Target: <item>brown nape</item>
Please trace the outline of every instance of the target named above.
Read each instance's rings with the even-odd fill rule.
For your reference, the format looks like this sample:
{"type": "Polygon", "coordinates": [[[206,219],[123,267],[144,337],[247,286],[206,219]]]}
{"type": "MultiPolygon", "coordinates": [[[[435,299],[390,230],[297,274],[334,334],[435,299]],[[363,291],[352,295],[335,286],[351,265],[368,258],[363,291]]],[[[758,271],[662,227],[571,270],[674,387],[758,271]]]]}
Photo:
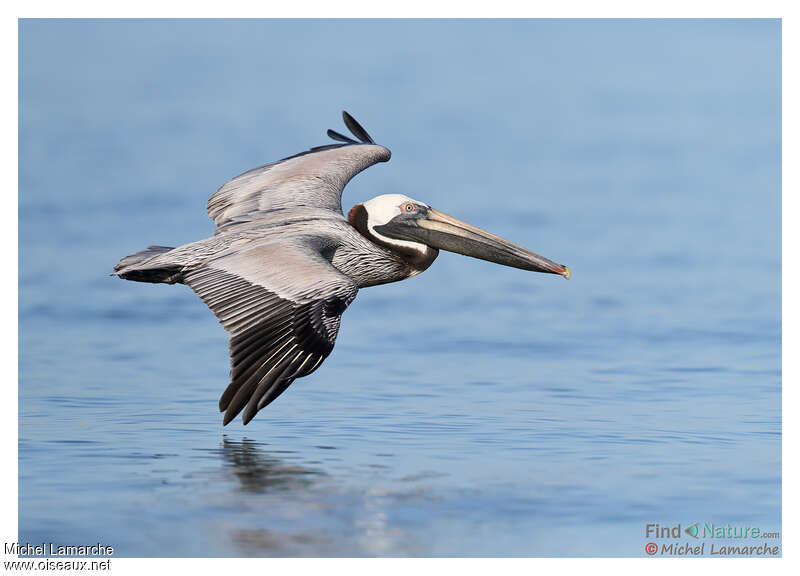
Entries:
{"type": "Polygon", "coordinates": [[[349,212],[348,217],[350,224],[358,230],[362,235],[366,236],[367,224],[367,212],[363,205],[364,204],[357,204],[352,207],[349,212]]]}
{"type": "Polygon", "coordinates": [[[381,238],[376,236],[368,227],[368,214],[366,208],[361,204],[356,204],[349,212],[348,219],[351,225],[363,236],[375,244],[387,250],[410,267],[414,274],[424,271],[429,267],[438,255],[438,249],[427,246],[422,250],[418,250],[402,245],[396,245],[381,238]]]}

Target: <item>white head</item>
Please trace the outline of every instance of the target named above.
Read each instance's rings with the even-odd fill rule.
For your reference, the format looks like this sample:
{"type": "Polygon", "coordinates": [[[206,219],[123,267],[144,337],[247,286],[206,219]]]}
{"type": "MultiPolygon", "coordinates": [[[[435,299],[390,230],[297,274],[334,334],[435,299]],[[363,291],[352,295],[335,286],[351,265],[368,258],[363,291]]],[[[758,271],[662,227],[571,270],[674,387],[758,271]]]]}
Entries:
{"type": "Polygon", "coordinates": [[[371,199],[363,203],[367,216],[367,228],[371,234],[388,244],[406,247],[424,253],[428,247],[419,242],[390,238],[376,231],[375,227],[385,225],[401,214],[412,214],[423,208],[429,208],[428,205],[400,194],[386,194],[371,199]]]}
{"type": "Polygon", "coordinates": [[[399,194],[388,194],[376,197],[355,206],[350,210],[349,221],[362,235],[400,257],[409,264],[414,271],[410,275],[415,274],[427,268],[434,260],[438,254],[438,249],[414,239],[392,237],[375,230],[394,221],[419,217],[429,209],[428,205],[399,194]]]}

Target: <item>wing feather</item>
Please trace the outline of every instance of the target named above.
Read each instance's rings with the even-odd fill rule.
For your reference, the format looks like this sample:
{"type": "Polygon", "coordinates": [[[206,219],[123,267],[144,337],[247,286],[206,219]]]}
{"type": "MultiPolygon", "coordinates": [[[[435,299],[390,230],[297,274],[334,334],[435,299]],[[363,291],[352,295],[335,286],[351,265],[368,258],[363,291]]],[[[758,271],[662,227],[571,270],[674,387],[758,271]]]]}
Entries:
{"type": "Polygon", "coordinates": [[[328,136],[342,143],[323,146],[248,171],[234,178],[222,186],[208,201],[207,211],[218,227],[217,233],[234,225],[251,225],[267,214],[277,211],[301,206],[315,208],[342,214],[341,197],[344,187],[356,174],[377,163],[389,161],[392,153],[386,148],[376,144],[360,124],[347,113],[343,112],[345,124],[359,142],[329,129],[328,136]]]}
{"type": "Polygon", "coordinates": [[[363,143],[375,144],[373,140],[363,127],[350,114],[343,110],[343,119],[347,127],[356,138],[363,143]]]}
{"type": "Polygon", "coordinates": [[[220,410],[225,412],[225,425],[244,409],[243,421],[246,425],[257,412],[274,400],[295,380],[313,372],[332,351],[340,325],[341,315],[357,294],[357,287],[350,279],[337,270],[310,245],[296,240],[263,244],[219,257],[186,274],[185,281],[206,303],[230,334],[231,375],[229,385],[220,398],[220,410]]]}
{"type": "Polygon", "coordinates": [[[344,142],[350,144],[355,144],[358,142],[353,139],[331,129],[328,129],[327,134],[331,139],[341,142],[344,142]]]}

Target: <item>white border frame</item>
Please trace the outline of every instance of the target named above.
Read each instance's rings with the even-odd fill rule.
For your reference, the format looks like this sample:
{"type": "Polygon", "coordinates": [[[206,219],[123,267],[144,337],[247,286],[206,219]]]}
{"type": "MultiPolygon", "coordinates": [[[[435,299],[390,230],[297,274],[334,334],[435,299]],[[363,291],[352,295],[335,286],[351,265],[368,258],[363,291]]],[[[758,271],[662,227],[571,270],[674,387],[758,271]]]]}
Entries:
{"type": "MultiPolygon", "coordinates": [[[[791,161],[782,163],[782,190],[791,192],[782,195],[782,289],[783,397],[782,560],[724,559],[414,559],[269,559],[113,559],[111,574],[168,574],[190,571],[195,574],[213,574],[287,570],[295,574],[315,573],[380,574],[451,571],[468,574],[500,569],[507,574],[530,574],[533,570],[579,572],[612,570],[621,574],[671,574],[675,572],[732,574],[767,570],[771,573],[797,573],[797,498],[791,487],[798,487],[797,458],[784,447],[797,445],[797,425],[793,418],[797,404],[797,357],[784,351],[798,352],[796,295],[800,294],[797,278],[798,215],[797,142],[798,63],[797,52],[799,25],[795,2],[692,1],[651,2],[612,0],[601,2],[578,1],[525,6],[509,0],[454,2],[407,1],[402,4],[344,0],[326,3],[319,0],[271,5],[239,0],[229,0],[223,3],[141,0],[135,3],[76,0],[65,2],[51,0],[32,3],[4,2],[0,19],[1,65],[4,88],[0,93],[3,101],[0,125],[3,147],[1,158],[5,195],[18,194],[18,18],[251,18],[255,17],[374,18],[401,17],[495,18],[500,17],[553,18],[782,18],[782,157],[791,161]]],[[[18,235],[17,196],[7,202],[14,207],[0,231],[4,269],[0,315],[2,327],[3,382],[16,393],[18,385],[18,235]]],[[[17,402],[2,402],[3,515],[0,524],[3,542],[12,542],[17,540],[17,464],[18,411],[17,402]]]]}

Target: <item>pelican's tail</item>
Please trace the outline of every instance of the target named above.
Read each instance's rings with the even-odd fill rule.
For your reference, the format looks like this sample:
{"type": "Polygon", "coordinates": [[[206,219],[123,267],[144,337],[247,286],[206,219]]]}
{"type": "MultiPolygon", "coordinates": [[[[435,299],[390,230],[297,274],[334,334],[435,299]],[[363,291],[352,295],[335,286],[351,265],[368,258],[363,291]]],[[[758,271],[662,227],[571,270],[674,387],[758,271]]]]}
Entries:
{"type": "Polygon", "coordinates": [[[155,283],[167,283],[171,284],[180,281],[182,266],[171,262],[166,258],[161,257],[174,248],[161,246],[149,246],[148,248],[125,257],[115,266],[113,274],[127,280],[155,283]]]}

